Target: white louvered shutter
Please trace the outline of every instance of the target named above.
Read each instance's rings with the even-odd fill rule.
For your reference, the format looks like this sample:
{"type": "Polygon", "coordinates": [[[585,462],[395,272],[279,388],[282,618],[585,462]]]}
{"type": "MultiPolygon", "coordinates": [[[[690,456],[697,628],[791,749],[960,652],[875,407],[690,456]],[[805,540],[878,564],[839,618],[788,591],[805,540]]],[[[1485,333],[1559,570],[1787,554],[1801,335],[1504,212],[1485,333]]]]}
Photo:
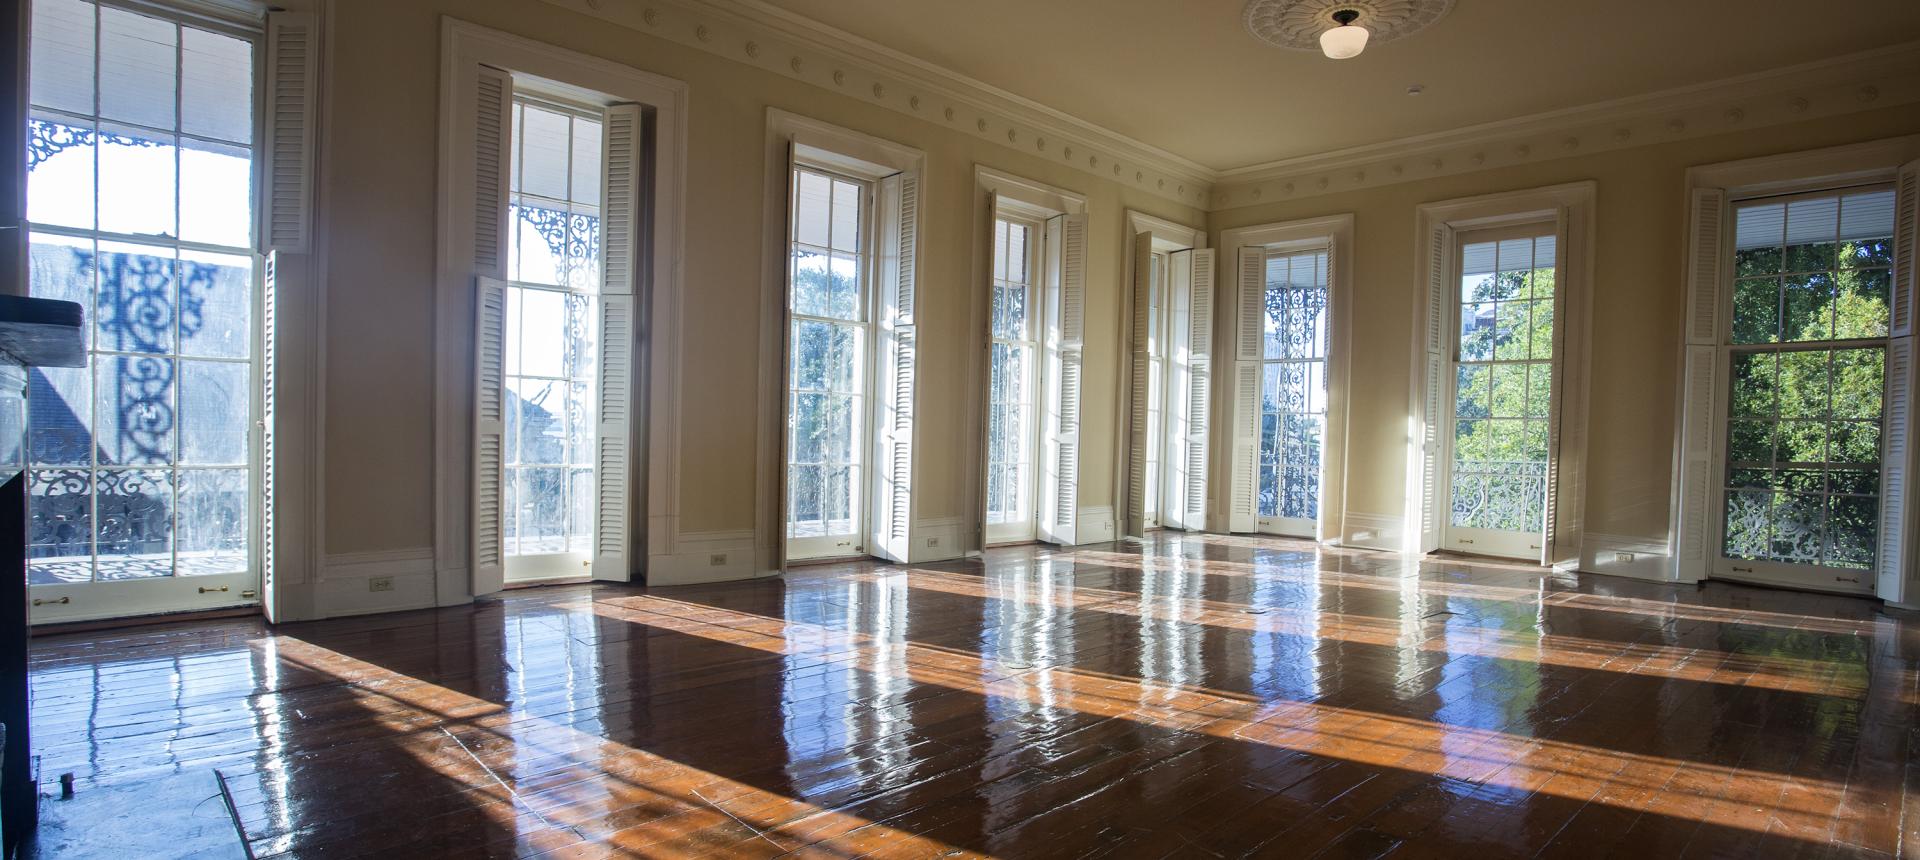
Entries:
{"type": "Polygon", "coordinates": [[[275,493],[277,397],[277,283],[278,251],[268,250],[262,268],[262,373],[260,433],[261,470],[259,511],[262,584],[262,605],[270,620],[278,620],[279,612],[275,599],[278,582],[276,567],[275,493]]]}
{"type": "Polygon", "coordinates": [[[1208,508],[1210,435],[1212,398],[1213,316],[1215,289],[1215,252],[1210,249],[1191,250],[1189,287],[1191,291],[1189,349],[1189,413],[1187,451],[1187,477],[1184,500],[1186,528],[1197,530],[1205,529],[1208,508]]]}
{"type": "Polygon", "coordinates": [[[474,87],[473,182],[472,214],[475,274],[499,278],[505,278],[510,160],[512,79],[508,72],[485,66],[475,66],[476,82],[474,87]]]}
{"type": "Polygon", "coordinates": [[[318,74],[318,30],[313,14],[275,11],[267,16],[265,101],[264,110],[267,198],[262,220],[265,248],[305,255],[310,249],[316,103],[315,90],[318,74]]]}
{"type": "Polygon", "coordinates": [[[1728,203],[1726,191],[1716,188],[1695,188],[1691,194],[1688,240],[1688,299],[1683,366],[1681,418],[1681,453],[1677,478],[1675,576],[1679,581],[1696,581],[1706,577],[1714,550],[1710,545],[1709,515],[1714,503],[1712,450],[1715,424],[1715,384],[1719,349],[1724,263],[1730,256],[1725,249],[1728,203]]]}
{"type": "Polygon", "coordinates": [[[1920,570],[1916,570],[1915,540],[1920,534],[1920,502],[1914,498],[1914,479],[1920,458],[1912,437],[1916,429],[1914,412],[1916,395],[1920,393],[1920,361],[1916,361],[1915,303],[1920,296],[1920,206],[1920,162],[1911,162],[1901,167],[1896,184],[1894,283],[1892,292],[1890,341],[1887,355],[1881,517],[1878,554],[1877,591],[1884,600],[1911,607],[1920,596],[1920,570]]]}
{"type": "Polygon", "coordinates": [[[1046,227],[1047,276],[1049,293],[1047,334],[1047,397],[1040,532],[1043,540],[1063,545],[1077,544],[1079,435],[1085,316],[1086,223],[1083,214],[1050,218],[1046,227]]]}
{"type": "Polygon", "coordinates": [[[913,510],[913,483],[917,357],[916,290],[919,194],[919,174],[905,171],[883,179],[879,184],[882,230],[879,267],[881,287],[881,410],[874,472],[878,483],[873,502],[878,506],[873,538],[876,555],[903,564],[910,558],[913,510]]]}
{"type": "Polygon", "coordinates": [[[504,388],[504,345],[506,318],[506,261],[512,82],[509,72],[475,64],[473,86],[465,91],[472,95],[472,195],[470,202],[472,264],[475,277],[475,361],[473,479],[471,487],[473,518],[471,529],[473,594],[477,596],[501,590],[505,582],[505,517],[504,479],[506,402],[504,388]]]}
{"type": "Polygon", "coordinates": [[[473,514],[473,570],[475,595],[491,593],[504,588],[506,551],[504,521],[511,513],[505,509],[504,484],[506,401],[504,378],[505,331],[507,307],[506,284],[498,279],[482,276],[475,278],[476,292],[473,514]]]}
{"type": "MultiPolygon", "coordinates": [[[[1573,389],[1570,382],[1578,371],[1576,363],[1567,356],[1566,326],[1571,317],[1568,290],[1563,287],[1554,291],[1554,314],[1551,334],[1552,380],[1549,390],[1547,482],[1544,499],[1544,525],[1539,560],[1543,566],[1577,566],[1580,560],[1580,525],[1566,513],[1575,506],[1562,506],[1562,494],[1571,494],[1575,490],[1563,486],[1563,456],[1570,428],[1567,421],[1566,394],[1573,389]]],[[[1557,234],[1555,244],[1555,273],[1567,273],[1568,242],[1557,234]]],[[[1570,223],[1568,210],[1562,206],[1556,224],[1563,228],[1570,223]]]]}
{"type": "Polygon", "coordinates": [[[1151,302],[1153,236],[1149,232],[1135,235],[1132,280],[1132,315],[1130,333],[1128,458],[1126,502],[1127,506],[1122,527],[1126,536],[1143,537],[1146,529],[1145,513],[1147,505],[1149,434],[1150,386],[1151,302]]]}
{"type": "Polygon", "coordinates": [[[1260,398],[1266,289],[1265,279],[1266,251],[1260,246],[1244,246],[1238,252],[1236,337],[1234,371],[1229,529],[1233,532],[1253,532],[1258,530],[1258,491],[1260,398]]]}
{"type": "Polygon", "coordinates": [[[1199,528],[1201,524],[1189,524],[1186,517],[1189,480],[1192,370],[1190,340],[1192,333],[1192,250],[1173,251],[1167,258],[1167,281],[1164,290],[1168,319],[1167,359],[1170,369],[1166,395],[1166,439],[1170,442],[1163,454],[1166,479],[1159,519],[1165,527],[1181,529],[1199,528]]]}
{"type": "Polygon", "coordinates": [[[602,274],[594,465],[595,495],[594,546],[590,570],[595,580],[630,581],[636,565],[632,541],[634,512],[632,463],[639,327],[638,288],[642,259],[641,220],[643,116],[639,105],[625,104],[609,107],[605,116],[603,138],[602,274]]]}
{"type": "Polygon", "coordinates": [[[1444,398],[1448,387],[1445,380],[1453,346],[1448,325],[1452,301],[1452,270],[1451,231],[1443,224],[1432,225],[1426,238],[1429,270],[1424,319],[1424,353],[1422,369],[1419,474],[1408,477],[1417,481],[1419,552],[1431,552],[1439,549],[1448,510],[1448,493],[1444,483],[1444,398]]]}

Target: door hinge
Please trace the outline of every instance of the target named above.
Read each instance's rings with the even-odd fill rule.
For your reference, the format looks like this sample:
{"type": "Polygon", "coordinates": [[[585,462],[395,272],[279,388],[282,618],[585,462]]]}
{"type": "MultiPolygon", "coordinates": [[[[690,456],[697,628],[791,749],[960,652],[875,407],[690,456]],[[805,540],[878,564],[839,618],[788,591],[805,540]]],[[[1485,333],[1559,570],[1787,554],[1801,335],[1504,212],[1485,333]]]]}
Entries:
{"type": "Polygon", "coordinates": [[[230,586],[220,586],[216,588],[211,588],[202,586],[198,588],[198,592],[202,594],[227,592],[230,590],[230,586]]]}
{"type": "Polygon", "coordinates": [[[32,600],[32,605],[36,606],[49,605],[62,605],[71,603],[71,596],[63,596],[56,599],[43,599],[37,598],[32,600]]]}

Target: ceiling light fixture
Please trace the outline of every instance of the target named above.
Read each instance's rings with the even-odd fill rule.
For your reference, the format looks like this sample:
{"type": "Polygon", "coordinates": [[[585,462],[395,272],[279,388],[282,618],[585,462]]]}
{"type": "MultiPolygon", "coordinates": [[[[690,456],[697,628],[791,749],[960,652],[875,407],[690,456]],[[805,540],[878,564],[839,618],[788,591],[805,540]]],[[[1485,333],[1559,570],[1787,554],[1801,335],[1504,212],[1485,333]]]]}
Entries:
{"type": "Polygon", "coordinates": [[[1358,55],[1364,50],[1370,34],[1366,28],[1353,24],[1359,17],[1359,13],[1351,9],[1341,9],[1333,13],[1331,17],[1339,25],[1321,33],[1319,37],[1320,46],[1326,57],[1333,59],[1347,59],[1358,55]]]}

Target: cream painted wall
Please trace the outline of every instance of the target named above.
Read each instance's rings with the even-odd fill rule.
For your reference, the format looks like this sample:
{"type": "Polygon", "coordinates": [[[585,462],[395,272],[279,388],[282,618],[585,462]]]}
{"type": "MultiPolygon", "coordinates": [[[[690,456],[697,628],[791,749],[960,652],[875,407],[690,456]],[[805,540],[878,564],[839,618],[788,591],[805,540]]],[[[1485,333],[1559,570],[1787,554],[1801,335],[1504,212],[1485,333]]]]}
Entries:
{"type": "Polygon", "coordinates": [[[690,532],[740,530],[754,526],[756,387],[760,363],[778,360],[758,350],[766,108],[772,106],[922,149],[927,154],[921,293],[923,334],[917,483],[919,518],[962,517],[969,482],[956,452],[977,443],[963,399],[981,396],[968,353],[981,343],[969,327],[977,289],[972,280],[974,163],[980,163],[1083,194],[1091,207],[1082,505],[1111,505],[1117,427],[1111,425],[1116,406],[1124,212],[1130,207],[1186,224],[1201,225],[1204,213],[951,130],[587,17],[522,0],[340,1],[331,5],[320,178],[327,294],[325,384],[325,552],[333,554],[411,549],[431,546],[434,211],[440,18],[445,14],[678,79],[689,86],[682,440],[681,529],[690,532]]]}
{"type": "Polygon", "coordinates": [[[1591,533],[1666,540],[1678,377],[1679,329],[1685,292],[1681,245],[1684,231],[1684,171],[1693,166],[1920,132],[1920,113],[1908,108],[1890,108],[1829,119],[1717,136],[1212,213],[1208,220],[1216,248],[1224,229],[1340,213],[1355,215],[1353,343],[1366,346],[1354,350],[1350,391],[1348,511],[1398,517],[1404,508],[1408,405],[1416,296],[1415,207],[1422,203],[1583,180],[1598,182],[1586,529],[1591,533]]]}

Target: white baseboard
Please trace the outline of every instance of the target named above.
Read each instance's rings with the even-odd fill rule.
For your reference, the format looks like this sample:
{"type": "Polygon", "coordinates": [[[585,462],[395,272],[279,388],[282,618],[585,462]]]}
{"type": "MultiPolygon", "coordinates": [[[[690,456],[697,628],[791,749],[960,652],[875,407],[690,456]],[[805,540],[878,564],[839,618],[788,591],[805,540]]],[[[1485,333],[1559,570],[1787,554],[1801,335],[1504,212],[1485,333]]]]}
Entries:
{"type": "Polygon", "coordinates": [[[760,578],[779,574],[770,547],[757,547],[753,530],[695,532],[682,534],[676,544],[674,553],[649,555],[644,584],[651,586],[699,584],[760,578]]]}
{"type": "Polygon", "coordinates": [[[912,528],[912,543],[909,554],[909,563],[926,563],[960,558],[963,553],[961,533],[964,523],[961,517],[925,518],[915,522],[912,528]]]}
{"type": "Polygon", "coordinates": [[[1115,512],[1113,506],[1078,507],[1075,534],[1077,544],[1089,544],[1110,542],[1116,540],[1115,512]]]}
{"type": "Polygon", "coordinates": [[[313,593],[314,617],[322,618],[427,608],[439,605],[433,549],[429,546],[411,549],[331,554],[325,557],[313,593]],[[391,589],[379,591],[370,590],[375,578],[387,579],[391,589]]]}
{"type": "Polygon", "coordinates": [[[1400,515],[1370,513],[1350,510],[1344,513],[1345,534],[1339,536],[1339,543],[1343,546],[1392,551],[1404,550],[1402,519],[1400,515]]]}
{"type": "Polygon", "coordinates": [[[1667,545],[1663,542],[1648,538],[1588,532],[1582,538],[1579,572],[1612,575],[1659,582],[1673,582],[1671,558],[1667,545]]]}

